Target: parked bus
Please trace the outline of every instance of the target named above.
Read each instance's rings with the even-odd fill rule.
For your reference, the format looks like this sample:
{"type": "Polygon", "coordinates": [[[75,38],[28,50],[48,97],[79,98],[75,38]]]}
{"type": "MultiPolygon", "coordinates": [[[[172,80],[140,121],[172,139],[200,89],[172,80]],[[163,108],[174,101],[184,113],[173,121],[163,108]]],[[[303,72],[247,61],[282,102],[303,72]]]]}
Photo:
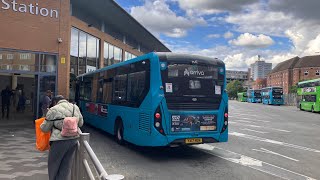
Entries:
{"type": "Polygon", "coordinates": [[[299,103],[299,106],[300,110],[305,110],[313,112],[319,112],[320,110],[320,79],[313,79],[315,80],[311,80],[300,82],[298,84],[297,94],[299,99],[301,99],[299,103]]]}
{"type": "Polygon", "coordinates": [[[252,103],[261,103],[261,90],[257,90],[249,89],[247,91],[247,102],[252,103]]]}
{"type": "Polygon", "coordinates": [[[264,104],[275,105],[283,105],[284,103],[283,92],[283,88],[281,87],[266,87],[261,90],[262,99],[262,103],[264,104]]]}
{"type": "Polygon", "coordinates": [[[238,101],[241,102],[247,102],[247,92],[241,92],[237,94],[238,97],[238,101]]]}
{"type": "Polygon", "coordinates": [[[171,146],[195,144],[221,142],[226,142],[228,139],[228,98],[225,90],[226,86],[226,81],[225,64],[221,60],[199,56],[168,53],[151,53],[123,62],[116,64],[82,75],[78,76],[78,101],[84,117],[85,122],[93,126],[101,129],[115,136],[117,143],[122,144],[127,141],[136,145],[145,146],[171,146]]]}

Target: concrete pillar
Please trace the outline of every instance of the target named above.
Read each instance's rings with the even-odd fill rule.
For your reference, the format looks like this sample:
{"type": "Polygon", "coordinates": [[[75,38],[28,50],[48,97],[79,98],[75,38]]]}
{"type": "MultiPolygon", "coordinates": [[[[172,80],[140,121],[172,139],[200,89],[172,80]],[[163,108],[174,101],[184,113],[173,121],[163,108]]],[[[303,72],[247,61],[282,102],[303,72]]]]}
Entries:
{"type": "Polygon", "coordinates": [[[18,82],[17,78],[18,80],[18,76],[13,74],[12,77],[12,82],[11,83],[12,87],[10,88],[15,89],[16,89],[17,85],[17,80],[18,82]]]}

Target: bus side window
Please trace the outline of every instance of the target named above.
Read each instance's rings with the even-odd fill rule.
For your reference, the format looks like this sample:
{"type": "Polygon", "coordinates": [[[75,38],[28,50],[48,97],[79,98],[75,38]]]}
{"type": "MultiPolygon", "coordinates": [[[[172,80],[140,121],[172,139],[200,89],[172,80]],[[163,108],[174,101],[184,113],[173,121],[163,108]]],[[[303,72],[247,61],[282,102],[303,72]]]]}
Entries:
{"type": "Polygon", "coordinates": [[[92,100],[92,96],[91,98],[92,92],[92,88],[93,76],[85,76],[83,79],[83,88],[82,86],[83,92],[82,90],[83,95],[83,97],[82,95],[83,100],[90,101],[92,100]]]}

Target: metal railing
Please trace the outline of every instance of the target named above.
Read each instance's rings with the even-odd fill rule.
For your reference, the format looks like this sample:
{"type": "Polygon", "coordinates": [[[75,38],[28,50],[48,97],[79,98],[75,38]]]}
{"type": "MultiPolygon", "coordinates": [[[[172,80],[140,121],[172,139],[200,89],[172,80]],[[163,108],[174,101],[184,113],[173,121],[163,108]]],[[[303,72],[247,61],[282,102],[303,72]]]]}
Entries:
{"type": "Polygon", "coordinates": [[[82,133],[80,129],[79,128],[80,139],[79,137],[78,146],[76,152],[74,164],[73,164],[71,172],[71,179],[74,180],[118,180],[125,179],[123,175],[112,174],[114,175],[108,175],[97,157],[92,149],[89,144],[89,140],[90,134],[88,133],[82,133]]]}

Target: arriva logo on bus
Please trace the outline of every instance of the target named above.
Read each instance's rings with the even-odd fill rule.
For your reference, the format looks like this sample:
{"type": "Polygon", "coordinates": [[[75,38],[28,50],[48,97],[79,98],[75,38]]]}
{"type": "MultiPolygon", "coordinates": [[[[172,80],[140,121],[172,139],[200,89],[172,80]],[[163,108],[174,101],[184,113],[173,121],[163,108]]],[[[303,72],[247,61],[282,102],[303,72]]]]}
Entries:
{"type": "Polygon", "coordinates": [[[4,10],[11,10],[18,13],[28,13],[33,15],[46,17],[57,18],[59,17],[59,11],[55,9],[49,9],[42,7],[39,6],[39,3],[33,3],[35,4],[30,3],[30,4],[17,3],[16,0],[1,0],[1,9],[4,10]]]}

